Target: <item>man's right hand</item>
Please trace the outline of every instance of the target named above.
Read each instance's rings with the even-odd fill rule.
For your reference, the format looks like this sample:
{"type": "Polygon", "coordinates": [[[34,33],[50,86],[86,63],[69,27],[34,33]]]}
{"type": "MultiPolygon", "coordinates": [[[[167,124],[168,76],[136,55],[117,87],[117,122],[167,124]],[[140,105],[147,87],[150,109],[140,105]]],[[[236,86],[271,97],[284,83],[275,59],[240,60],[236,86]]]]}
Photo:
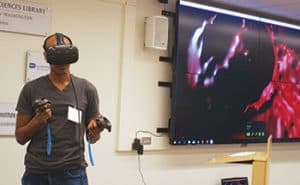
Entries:
{"type": "Polygon", "coordinates": [[[48,103],[44,105],[38,109],[34,117],[32,118],[34,119],[40,124],[46,124],[47,122],[52,116],[51,104],[48,103]]]}
{"type": "Polygon", "coordinates": [[[15,133],[16,139],[19,143],[23,145],[29,141],[33,136],[34,134],[47,125],[47,122],[52,116],[51,104],[45,104],[38,110],[34,116],[28,115],[23,113],[19,113],[17,114],[16,127],[15,133]]]}

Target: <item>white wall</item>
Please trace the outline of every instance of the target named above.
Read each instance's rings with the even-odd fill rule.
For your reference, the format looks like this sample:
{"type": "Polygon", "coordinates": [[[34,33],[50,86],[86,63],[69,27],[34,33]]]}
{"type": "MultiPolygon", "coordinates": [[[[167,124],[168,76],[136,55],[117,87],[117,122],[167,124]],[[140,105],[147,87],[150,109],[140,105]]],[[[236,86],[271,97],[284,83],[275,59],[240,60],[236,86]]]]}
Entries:
{"type": "MultiPolygon", "coordinates": [[[[93,145],[96,166],[88,168],[89,181],[91,185],[98,185],[102,184],[111,185],[138,185],[143,184],[138,171],[138,159],[135,152],[126,151],[136,130],[141,129],[155,131],[156,126],[165,126],[169,111],[168,90],[157,87],[157,80],[170,80],[170,69],[168,64],[158,62],[158,56],[169,54],[143,48],[143,18],[148,15],[159,14],[163,6],[156,0],[139,0],[135,1],[113,0],[66,0],[62,1],[54,0],[33,0],[37,2],[47,4],[52,10],[52,19],[51,32],[63,32],[71,37],[80,50],[80,61],[72,66],[73,74],[87,78],[96,85],[100,95],[101,111],[110,118],[113,124],[113,133],[104,132],[101,141],[93,145]]],[[[154,141],[155,148],[160,150],[147,150],[144,155],[140,157],[141,166],[147,185],[158,185],[165,184],[180,185],[184,184],[197,185],[201,184],[212,185],[217,185],[221,177],[242,176],[251,176],[251,167],[247,165],[224,165],[208,166],[203,163],[216,155],[238,151],[255,150],[262,151],[266,148],[262,145],[251,145],[246,148],[235,145],[222,145],[191,147],[171,147],[166,145],[166,138],[154,141]]],[[[0,102],[11,102],[15,103],[20,90],[23,85],[25,73],[25,54],[27,50],[40,51],[44,37],[4,32],[0,32],[0,46],[1,56],[0,81],[1,87],[0,102]]],[[[292,185],[298,185],[300,181],[298,170],[300,166],[300,147],[298,143],[292,144],[273,144],[272,159],[270,167],[270,184],[275,185],[287,184],[292,185]]],[[[24,169],[23,162],[25,147],[17,144],[13,137],[0,137],[0,174],[1,184],[10,185],[20,184],[20,179],[24,169]]]]}

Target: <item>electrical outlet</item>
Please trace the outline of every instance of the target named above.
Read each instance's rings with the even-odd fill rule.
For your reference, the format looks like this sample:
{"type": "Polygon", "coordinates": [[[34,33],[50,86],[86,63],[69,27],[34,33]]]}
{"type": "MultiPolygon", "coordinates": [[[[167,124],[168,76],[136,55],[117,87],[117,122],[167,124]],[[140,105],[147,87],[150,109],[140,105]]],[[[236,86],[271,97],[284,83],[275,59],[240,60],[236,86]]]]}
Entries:
{"type": "Polygon", "coordinates": [[[143,153],[143,145],[141,143],[140,139],[136,138],[135,138],[132,144],[132,149],[137,151],[138,156],[139,155],[142,155],[143,153]]]}
{"type": "Polygon", "coordinates": [[[141,140],[141,144],[144,145],[150,145],[151,143],[151,137],[142,137],[141,140]]]}

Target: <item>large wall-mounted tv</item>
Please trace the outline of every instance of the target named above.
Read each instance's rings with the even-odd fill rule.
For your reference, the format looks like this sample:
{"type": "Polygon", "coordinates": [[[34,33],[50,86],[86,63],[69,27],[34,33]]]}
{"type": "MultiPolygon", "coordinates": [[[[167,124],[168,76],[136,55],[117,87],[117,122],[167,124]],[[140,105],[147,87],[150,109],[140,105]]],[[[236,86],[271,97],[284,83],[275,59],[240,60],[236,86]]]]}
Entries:
{"type": "Polygon", "coordinates": [[[172,108],[170,130],[170,144],[178,145],[193,144],[217,144],[265,142],[268,136],[272,134],[274,142],[281,142],[300,141],[300,27],[286,23],[240,13],[187,1],[182,0],[177,2],[176,51],[176,60],[174,67],[172,94],[172,108]]]}

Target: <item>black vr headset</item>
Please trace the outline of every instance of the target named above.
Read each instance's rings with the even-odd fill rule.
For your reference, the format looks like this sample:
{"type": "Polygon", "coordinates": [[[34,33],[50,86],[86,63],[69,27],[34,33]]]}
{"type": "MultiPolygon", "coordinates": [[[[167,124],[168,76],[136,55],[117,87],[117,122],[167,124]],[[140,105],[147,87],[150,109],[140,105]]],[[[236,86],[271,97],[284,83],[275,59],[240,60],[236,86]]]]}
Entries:
{"type": "Polygon", "coordinates": [[[78,60],[79,57],[78,48],[72,45],[72,42],[70,38],[63,34],[59,33],[56,33],[50,36],[45,39],[43,47],[45,51],[45,56],[48,63],[55,65],[62,65],[74,63],[78,60]],[[49,38],[52,38],[50,37],[55,37],[57,42],[55,46],[52,46],[48,48],[47,49],[46,44],[49,38]],[[65,43],[64,41],[64,38],[68,39],[69,43],[65,43]]]}

